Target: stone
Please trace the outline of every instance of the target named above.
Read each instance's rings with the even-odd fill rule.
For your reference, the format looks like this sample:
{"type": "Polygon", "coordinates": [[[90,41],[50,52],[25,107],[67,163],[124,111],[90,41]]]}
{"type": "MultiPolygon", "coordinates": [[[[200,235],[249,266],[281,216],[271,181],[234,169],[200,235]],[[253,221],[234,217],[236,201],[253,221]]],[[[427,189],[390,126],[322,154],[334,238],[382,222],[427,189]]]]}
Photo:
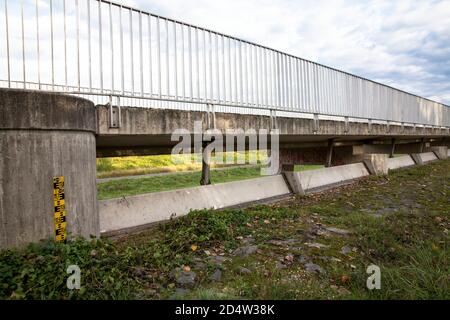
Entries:
{"type": "Polygon", "coordinates": [[[319,243],[304,243],[309,247],[318,249],[325,248],[329,247],[330,246],[319,243]]]}
{"type": "Polygon", "coordinates": [[[250,274],[252,273],[250,269],[249,271],[249,269],[244,267],[240,267],[238,271],[241,275],[246,274],[250,274]]]}
{"type": "Polygon", "coordinates": [[[254,253],[258,250],[258,246],[254,245],[250,245],[250,246],[241,247],[236,249],[233,253],[234,256],[242,257],[246,257],[254,253]]]}
{"type": "Polygon", "coordinates": [[[306,266],[305,267],[306,271],[313,273],[323,274],[324,272],[324,271],[319,265],[312,263],[308,263],[304,265],[306,266]]]}
{"type": "Polygon", "coordinates": [[[221,266],[224,262],[230,260],[229,258],[222,256],[210,256],[209,260],[214,264],[217,266],[221,266]]]}
{"type": "Polygon", "coordinates": [[[184,286],[192,286],[195,284],[196,278],[196,273],[191,271],[189,272],[183,272],[178,276],[176,280],[177,284],[184,286]]]}
{"type": "Polygon", "coordinates": [[[309,262],[310,260],[310,258],[308,256],[302,255],[297,258],[298,262],[299,262],[303,264],[305,264],[309,262]]]}
{"type": "Polygon", "coordinates": [[[347,230],[343,229],[341,229],[333,227],[328,227],[324,229],[327,230],[329,232],[342,236],[347,236],[352,233],[351,232],[347,230]]]}
{"type": "Polygon", "coordinates": [[[220,269],[216,269],[214,273],[211,275],[209,279],[212,281],[217,282],[221,280],[222,276],[222,271],[220,269]]]}
{"type": "Polygon", "coordinates": [[[346,255],[352,251],[351,247],[349,246],[345,246],[341,248],[341,253],[345,255],[346,255]]]}

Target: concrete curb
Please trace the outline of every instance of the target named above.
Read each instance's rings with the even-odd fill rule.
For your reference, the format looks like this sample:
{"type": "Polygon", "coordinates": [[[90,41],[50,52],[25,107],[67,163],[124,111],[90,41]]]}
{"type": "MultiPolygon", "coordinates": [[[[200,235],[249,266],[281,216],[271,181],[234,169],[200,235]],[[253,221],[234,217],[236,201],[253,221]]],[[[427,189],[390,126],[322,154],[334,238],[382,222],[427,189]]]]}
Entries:
{"type": "Polygon", "coordinates": [[[416,164],[418,165],[422,165],[430,162],[438,160],[438,158],[434,152],[427,152],[423,153],[413,154],[411,156],[416,164]]]}
{"type": "Polygon", "coordinates": [[[284,174],[294,193],[305,194],[324,190],[348,183],[348,182],[370,175],[368,170],[363,163],[357,163],[346,165],[333,167],[315,170],[299,172],[285,172],[284,174]]]}
{"type": "Polygon", "coordinates": [[[272,176],[213,185],[140,195],[115,199],[99,201],[100,229],[102,233],[123,229],[131,228],[143,225],[166,220],[188,214],[191,210],[208,209],[219,209],[289,194],[291,193],[281,175],[272,176]]]}
{"type": "Polygon", "coordinates": [[[389,158],[388,161],[388,167],[389,171],[397,169],[410,167],[415,165],[416,164],[410,155],[408,155],[399,157],[393,158],[389,158]]]}

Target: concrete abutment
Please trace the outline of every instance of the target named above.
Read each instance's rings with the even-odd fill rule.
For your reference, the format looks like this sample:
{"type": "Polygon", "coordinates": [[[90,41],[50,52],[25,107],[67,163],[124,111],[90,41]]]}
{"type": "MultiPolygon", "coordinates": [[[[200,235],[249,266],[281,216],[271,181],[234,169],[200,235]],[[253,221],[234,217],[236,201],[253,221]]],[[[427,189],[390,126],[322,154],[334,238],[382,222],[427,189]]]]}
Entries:
{"type": "Polygon", "coordinates": [[[55,238],[55,222],[54,218],[55,206],[53,195],[54,191],[53,181],[55,177],[64,176],[65,182],[64,188],[67,231],[69,238],[79,236],[88,237],[100,235],[96,181],[96,139],[95,134],[97,125],[95,108],[92,102],[71,96],[36,92],[32,91],[0,89],[0,243],[0,248],[16,247],[44,239],[55,238]]]}

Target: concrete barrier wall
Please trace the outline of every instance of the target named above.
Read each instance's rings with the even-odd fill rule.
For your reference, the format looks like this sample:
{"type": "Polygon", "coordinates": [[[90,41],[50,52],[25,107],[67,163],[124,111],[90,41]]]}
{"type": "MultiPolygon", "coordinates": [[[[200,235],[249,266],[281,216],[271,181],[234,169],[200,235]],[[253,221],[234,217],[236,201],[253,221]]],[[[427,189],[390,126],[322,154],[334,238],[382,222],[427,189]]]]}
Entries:
{"type": "Polygon", "coordinates": [[[302,194],[322,190],[343,184],[349,181],[371,175],[363,163],[356,163],[347,165],[333,167],[315,170],[300,172],[286,172],[285,174],[294,192],[302,194]]]}
{"type": "Polygon", "coordinates": [[[388,169],[390,170],[394,170],[396,169],[410,167],[415,165],[415,163],[411,156],[407,155],[405,156],[397,157],[388,159],[388,169]]]}
{"type": "Polygon", "coordinates": [[[234,182],[163,192],[153,193],[141,195],[101,201],[99,202],[100,228],[101,232],[108,232],[135,227],[155,222],[167,220],[174,216],[181,216],[187,214],[190,210],[201,209],[218,209],[273,197],[285,195],[290,193],[289,189],[281,175],[272,176],[234,182]]]}
{"type": "Polygon", "coordinates": [[[411,155],[416,164],[421,165],[434,161],[438,160],[438,158],[434,152],[425,152],[427,153],[423,153],[413,154],[411,155]]]}

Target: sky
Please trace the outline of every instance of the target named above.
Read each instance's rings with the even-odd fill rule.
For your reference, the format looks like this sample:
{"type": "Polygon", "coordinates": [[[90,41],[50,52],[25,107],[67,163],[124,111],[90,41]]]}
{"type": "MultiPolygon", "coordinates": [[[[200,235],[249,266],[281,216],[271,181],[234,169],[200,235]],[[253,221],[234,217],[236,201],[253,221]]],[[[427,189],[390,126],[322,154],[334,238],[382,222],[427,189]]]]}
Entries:
{"type": "Polygon", "coordinates": [[[387,0],[357,0],[192,0],[117,0],[123,3],[134,7],[241,38],[339,69],[450,105],[450,0],[387,0]]]}

